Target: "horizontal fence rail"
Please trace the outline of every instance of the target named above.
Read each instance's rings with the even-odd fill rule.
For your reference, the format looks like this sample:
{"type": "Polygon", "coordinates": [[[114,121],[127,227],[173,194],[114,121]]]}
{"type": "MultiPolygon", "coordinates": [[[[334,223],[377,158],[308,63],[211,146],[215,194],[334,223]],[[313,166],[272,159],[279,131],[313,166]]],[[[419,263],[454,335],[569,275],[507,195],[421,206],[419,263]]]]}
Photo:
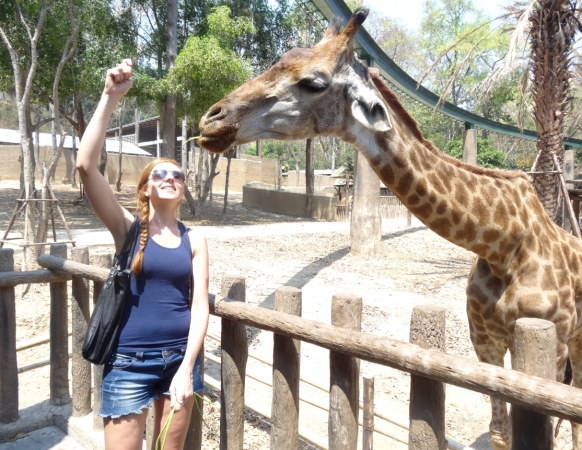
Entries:
{"type": "Polygon", "coordinates": [[[216,316],[280,334],[368,361],[458,386],[467,389],[496,397],[504,401],[523,406],[541,413],[573,421],[582,424],[582,391],[563,384],[503,368],[447,354],[436,350],[424,349],[415,345],[383,337],[357,332],[347,333],[334,326],[270,310],[241,302],[234,302],[229,299],[211,295],[210,302],[210,312],[216,316]]]}
{"type": "MultiPolygon", "coordinates": [[[[506,369],[447,354],[442,351],[361,332],[359,326],[350,323],[350,315],[337,322],[339,312],[350,303],[361,311],[361,299],[348,295],[334,296],[332,303],[332,325],[302,318],[300,308],[291,315],[286,309],[272,310],[245,303],[245,277],[229,275],[223,281],[220,295],[209,295],[210,313],[222,319],[221,346],[221,381],[208,379],[210,385],[221,390],[221,449],[237,448],[242,441],[242,404],[272,419],[272,430],[283,430],[291,436],[297,435],[298,430],[281,421],[291,411],[259,411],[244,399],[244,380],[246,376],[246,365],[249,354],[245,325],[273,332],[281,351],[274,352],[273,375],[278,370],[283,377],[273,377],[273,399],[277,388],[287,402],[306,401],[318,407],[324,407],[304,398],[296,390],[293,401],[288,392],[280,390],[282,385],[293,380],[294,389],[298,389],[299,376],[298,367],[287,373],[289,356],[300,351],[299,341],[306,342],[330,350],[330,361],[343,361],[335,372],[330,366],[331,377],[329,386],[330,406],[339,404],[331,396],[341,394],[333,389],[345,382],[357,387],[358,379],[352,376],[359,371],[359,359],[397,369],[425,379],[430,379],[489,395],[538,413],[582,423],[582,390],[514,370],[506,369]],[[340,374],[349,362],[352,369],[340,374]],[[341,304],[338,310],[333,305],[337,301],[341,304]]],[[[0,336],[0,347],[8,358],[1,364],[7,371],[0,372],[0,423],[10,423],[18,418],[17,402],[16,352],[37,342],[46,342],[46,337],[19,344],[15,342],[14,286],[34,282],[50,282],[51,289],[51,404],[63,404],[73,400],[73,415],[83,416],[98,407],[98,389],[94,390],[93,405],[90,398],[91,387],[99,385],[102,366],[93,366],[93,385],[86,369],[82,377],[73,369],[73,395],[69,397],[67,376],[68,370],[53,370],[53,365],[59,361],[63,368],[68,367],[70,352],[66,351],[70,332],[67,328],[67,315],[57,316],[67,311],[67,281],[72,280],[72,304],[79,309],[88,309],[89,295],[87,280],[94,280],[95,296],[109,273],[110,259],[101,261],[99,254],[94,257],[97,267],[89,264],[87,248],[75,248],[72,261],[65,259],[66,249],[64,245],[53,245],[50,255],[43,255],[37,260],[41,266],[49,268],[26,272],[13,272],[10,250],[0,250],[0,307],[8,308],[0,324],[10,331],[0,336]]],[[[332,422],[333,415],[349,419],[352,410],[356,421],[349,427],[358,426],[357,412],[361,406],[356,388],[346,399],[342,413],[329,411],[329,444],[324,446],[322,441],[304,428],[300,433],[304,439],[323,448],[339,448],[334,441],[334,427],[346,425],[332,422]]],[[[88,316],[87,311],[78,314],[72,308],[73,344],[73,368],[81,366],[79,345],[88,316]]],[[[276,297],[300,295],[300,291],[289,287],[277,289],[276,297]]],[[[189,433],[189,448],[201,448],[200,434],[189,433]]],[[[448,448],[463,448],[459,443],[446,438],[448,448]]],[[[201,423],[201,416],[195,413],[192,423],[201,423]]],[[[100,418],[95,418],[95,429],[101,424],[100,418]]],[[[416,324],[420,334],[425,326],[416,324]]],[[[274,448],[288,448],[277,443],[274,448]]],[[[442,432],[439,446],[444,445],[442,432]]],[[[286,305],[287,299],[278,305],[286,305]]],[[[209,359],[219,362],[208,354],[209,359]]],[[[404,422],[399,427],[407,428],[404,422]]]]}

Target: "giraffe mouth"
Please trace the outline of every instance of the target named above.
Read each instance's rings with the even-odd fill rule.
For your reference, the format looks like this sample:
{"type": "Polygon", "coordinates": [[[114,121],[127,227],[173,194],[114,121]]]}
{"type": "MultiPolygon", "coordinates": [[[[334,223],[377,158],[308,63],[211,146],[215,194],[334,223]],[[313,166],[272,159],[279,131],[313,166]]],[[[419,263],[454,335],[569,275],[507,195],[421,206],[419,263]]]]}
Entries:
{"type": "Polygon", "coordinates": [[[214,136],[202,136],[198,141],[201,146],[210,152],[219,154],[224,152],[228,150],[232,145],[234,141],[234,132],[232,135],[214,136]]]}

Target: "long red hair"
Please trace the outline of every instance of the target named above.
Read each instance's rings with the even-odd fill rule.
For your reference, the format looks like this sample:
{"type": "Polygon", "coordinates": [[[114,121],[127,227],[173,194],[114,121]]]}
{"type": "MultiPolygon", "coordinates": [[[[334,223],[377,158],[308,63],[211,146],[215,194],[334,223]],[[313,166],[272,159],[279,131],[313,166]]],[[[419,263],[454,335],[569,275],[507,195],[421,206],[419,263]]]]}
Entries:
{"type": "MultiPolygon", "coordinates": [[[[180,164],[175,160],[167,158],[157,158],[145,166],[140,176],[136,189],[136,214],[140,219],[140,238],[139,249],[132,262],[131,268],[136,276],[142,271],[143,265],[143,252],[147,243],[149,228],[149,221],[150,203],[149,199],[145,194],[145,187],[149,179],[151,172],[155,166],[161,163],[170,163],[180,168],[180,164]]],[[[181,201],[177,204],[176,213],[181,208],[181,201]]]]}

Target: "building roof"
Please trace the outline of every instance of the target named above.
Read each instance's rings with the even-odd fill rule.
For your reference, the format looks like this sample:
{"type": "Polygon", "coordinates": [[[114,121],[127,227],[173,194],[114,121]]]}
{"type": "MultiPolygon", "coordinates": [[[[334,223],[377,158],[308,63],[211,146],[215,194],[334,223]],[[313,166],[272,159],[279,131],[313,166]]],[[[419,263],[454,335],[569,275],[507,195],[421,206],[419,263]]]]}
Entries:
{"type": "MultiPolygon", "coordinates": [[[[4,129],[0,128],[0,145],[20,145],[20,134],[18,130],[4,129]]],[[[128,154],[146,156],[152,156],[149,152],[141,149],[135,145],[124,140],[122,150],[122,154],[128,154]]],[[[52,135],[49,133],[39,133],[39,142],[40,146],[52,147],[52,135]]],[[[106,139],[106,149],[108,153],[118,153],[119,145],[117,140],[113,139],[106,139]]],[[[66,135],[64,141],[64,148],[72,149],[73,145],[73,136],[66,135]]],[[[79,148],[79,138],[75,137],[76,148],[79,148]]],[[[33,139],[36,139],[36,133],[33,133],[33,139]]],[[[57,143],[60,141],[57,138],[57,143]]]]}

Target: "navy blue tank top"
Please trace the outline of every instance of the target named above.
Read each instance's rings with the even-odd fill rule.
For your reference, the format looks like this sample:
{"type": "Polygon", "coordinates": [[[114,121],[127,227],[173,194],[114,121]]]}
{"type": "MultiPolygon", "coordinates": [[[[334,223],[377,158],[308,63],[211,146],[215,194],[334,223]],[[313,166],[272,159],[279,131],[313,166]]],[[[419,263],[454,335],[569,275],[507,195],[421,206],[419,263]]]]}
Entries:
{"type": "MultiPolygon", "coordinates": [[[[190,323],[189,286],[192,273],[192,251],[186,227],[178,221],[181,238],[180,245],[176,248],[169,248],[159,245],[149,236],[144,250],[142,271],[131,279],[131,294],[126,302],[121,322],[121,328],[116,351],[121,353],[158,350],[173,350],[186,348],[190,323]]],[[[138,233],[135,253],[139,250],[139,235],[138,233]]]]}

